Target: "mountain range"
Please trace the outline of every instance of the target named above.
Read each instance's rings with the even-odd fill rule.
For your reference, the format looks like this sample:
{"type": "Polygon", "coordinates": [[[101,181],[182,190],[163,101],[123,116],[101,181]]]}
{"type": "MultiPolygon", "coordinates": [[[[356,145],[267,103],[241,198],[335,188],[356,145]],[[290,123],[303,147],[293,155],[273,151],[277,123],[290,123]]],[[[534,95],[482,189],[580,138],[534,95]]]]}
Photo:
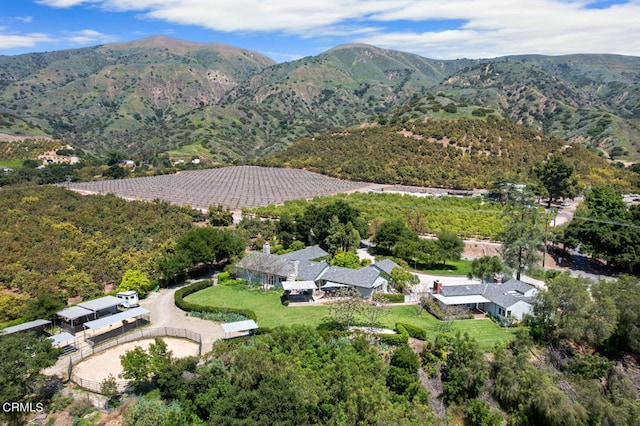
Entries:
{"type": "Polygon", "coordinates": [[[462,112],[484,111],[566,141],[580,143],[629,161],[640,159],[640,58],[614,55],[513,56],[490,59],[433,60],[409,53],[356,44],[338,46],[321,54],[279,64],[262,54],[226,45],[194,43],[163,37],[152,37],[136,41],[78,49],[0,57],[0,133],[27,135],[45,134],[98,154],[120,151],[145,162],[171,152],[172,157],[196,152],[210,162],[226,163],[256,159],[278,152],[297,140],[362,124],[389,120],[408,112],[413,119],[460,118],[462,112]]]}

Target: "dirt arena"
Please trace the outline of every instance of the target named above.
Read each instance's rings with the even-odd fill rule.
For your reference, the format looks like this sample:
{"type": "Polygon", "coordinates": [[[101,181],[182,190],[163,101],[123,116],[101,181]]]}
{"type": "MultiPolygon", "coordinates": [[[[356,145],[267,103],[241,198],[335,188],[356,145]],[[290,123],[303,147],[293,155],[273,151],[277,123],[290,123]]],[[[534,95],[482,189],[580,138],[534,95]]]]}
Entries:
{"type": "MultiPolygon", "coordinates": [[[[146,350],[155,339],[145,339],[137,341],[126,343],[98,353],[84,360],[74,367],[73,373],[84,380],[89,380],[97,382],[101,382],[111,374],[118,380],[124,380],[117,376],[123,371],[120,362],[120,356],[133,349],[137,346],[139,346],[146,350]]],[[[179,358],[190,356],[196,356],[198,352],[198,344],[189,340],[169,337],[162,338],[167,344],[168,350],[172,351],[172,357],[179,358]]]]}

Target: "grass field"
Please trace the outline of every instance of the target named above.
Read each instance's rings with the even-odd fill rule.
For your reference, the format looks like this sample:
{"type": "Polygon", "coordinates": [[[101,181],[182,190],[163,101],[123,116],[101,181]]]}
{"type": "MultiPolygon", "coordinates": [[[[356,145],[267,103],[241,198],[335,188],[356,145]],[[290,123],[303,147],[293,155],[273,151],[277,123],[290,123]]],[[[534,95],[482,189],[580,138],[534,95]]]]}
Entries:
{"type": "MultiPolygon", "coordinates": [[[[471,271],[471,265],[472,261],[462,259],[458,261],[449,261],[445,264],[428,265],[429,266],[418,263],[415,265],[417,270],[421,272],[426,274],[439,275],[460,275],[467,276],[471,271]]],[[[409,261],[409,266],[414,266],[410,263],[409,261]]]]}
{"type": "MultiPolygon", "coordinates": [[[[266,293],[257,288],[251,289],[243,285],[236,286],[219,286],[211,287],[187,296],[186,301],[203,305],[221,306],[253,310],[257,316],[259,326],[269,328],[299,324],[315,327],[330,316],[327,306],[296,306],[286,307],[281,304],[280,299],[281,291],[272,290],[266,293]]],[[[476,339],[484,350],[490,350],[496,343],[511,338],[513,330],[506,330],[500,327],[489,319],[479,320],[456,320],[451,327],[453,331],[467,332],[476,339]]],[[[404,322],[419,326],[427,330],[429,335],[433,338],[440,332],[444,332],[444,324],[425,311],[419,317],[415,305],[392,306],[389,314],[381,319],[381,326],[388,328],[394,328],[397,322],[404,322]]]]}

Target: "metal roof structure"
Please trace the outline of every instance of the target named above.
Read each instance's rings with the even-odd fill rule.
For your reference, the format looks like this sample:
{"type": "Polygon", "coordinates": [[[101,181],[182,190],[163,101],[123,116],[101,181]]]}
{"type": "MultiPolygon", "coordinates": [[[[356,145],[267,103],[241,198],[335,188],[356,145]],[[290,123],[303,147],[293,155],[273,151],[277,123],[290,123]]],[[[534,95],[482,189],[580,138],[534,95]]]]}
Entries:
{"type": "Polygon", "coordinates": [[[97,329],[118,323],[133,318],[144,315],[150,313],[147,309],[140,307],[122,312],[85,323],[84,327],[88,329],[97,329]]]}
{"type": "Polygon", "coordinates": [[[39,319],[36,320],[17,325],[13,326],[0,330],[0,334],[5,335],[23,331],[28,331],[34,329],[40,328],[45,326],[51,324],[51,321],[39,319]]]}
{"type": "Polygon", "coordinates": [[[69,321],[95,314],[94,311],[75,305],[77,306],[72,306],[64,309],[56,313],[58,316],[65,319],[69,321]]]}
{"type": "Polygon", "coordinates": [[[317,287],[314,281],[284,281],[281,283],[284,290],[294,291],[315,290],[317,287]]]}
{"type": "Polygon", "coordinates": [[[48,337],[48,339],[52,340],[52,346],[56,346],[64,344],[65,345],[71,342],[75,341],[75,336],[67,332],[64,332],[48,337]]]}
{"type": "Polygon", "coordinates": [[[76,305],[77,306],[96,312],[101,310],[110,308],[118,306],[123,300],[117,298],[113,296],[106,296],[101,298],[82,302],[76,305]]]}
{"type": "Polygon", "coordinates": [[[247,331],[254,330],[258,328],[258,326],[254,320],[246,320],[244,321],[240,321],[228,323],[221,324],[222,329],[225,333],[229,333],[247,331]]]}

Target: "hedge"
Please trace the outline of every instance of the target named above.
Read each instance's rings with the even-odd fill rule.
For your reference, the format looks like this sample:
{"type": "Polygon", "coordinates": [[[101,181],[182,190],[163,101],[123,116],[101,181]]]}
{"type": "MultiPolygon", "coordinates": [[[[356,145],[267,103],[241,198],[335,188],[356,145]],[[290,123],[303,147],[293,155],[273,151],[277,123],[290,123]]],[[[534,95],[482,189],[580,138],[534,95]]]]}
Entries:
{"type": "Polygon", "coordinates": [[[184,300],[184,297],[214,285],[211,280],[203,280],[177,290],[174,295],[174,300],[177,307],[187,312],[195,311],[204,312],[233,312],[244,316],[257,322],[257,316],[254,311],[246,309],[239,309],[224,307],[219,307],[203,305],[188,302],[184,300]]]}
{"type": "Polygon", "coordinates": [[[396,330],[398,334],[376,334],[377,337],[381,343],[385,343],[391,345],[398,345],[396,346],[404,345],[408,343],[409,333],[402,323],[396,323],[396,330]]]}
{"type": "Polygon", "coordinates": [[[404,303],[405,299],[405,298],[404,294],[394,294],[380,293],[376,293],[376,296],[378,296],[383,299],[388,303],[404,303]]]}
{"type": "Polygon", "coordinates": [[[410,337],[418,339],[424,341],[428,339],[427,332],[424,328],[419,327],[412,324],[404,323],[396,323],[396,329],[403,327],[406,331],[410,337]]]}
{"type": "Polygon", "coordinates": [[[379,339],[380,343],[385,343],[391,345],[395,345],[399,346],[404,345],[408,343],[408,334],[377,334],[377,338],[379,339]]]}

